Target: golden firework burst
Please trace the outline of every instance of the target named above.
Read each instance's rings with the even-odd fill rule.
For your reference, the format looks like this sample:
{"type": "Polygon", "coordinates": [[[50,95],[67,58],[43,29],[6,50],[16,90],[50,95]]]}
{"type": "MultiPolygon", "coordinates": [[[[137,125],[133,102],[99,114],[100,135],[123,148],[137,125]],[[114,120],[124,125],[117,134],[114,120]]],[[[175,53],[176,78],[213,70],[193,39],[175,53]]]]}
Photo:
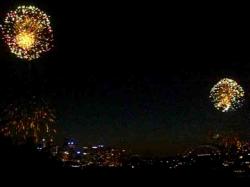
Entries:
{"type": "Polygon", "coordinates": [[[242,104],[244,100],[244,93],[245,95],[243,88],[235,81],[231,79],[225,78],[221,80],[218,83],[214,85],[210,92],[210,97],[213,103],[215,108],[223,112],[233,111],[242,106],[242,104]]]}
{"type": "Polygon", "coordinates": [[[40,57],[42,53],[49,51],[53,46],[53,32],[51,27],[49,18],[44,12],[37,8],[33,6],[20,6],[14,11],[10,11],[7,15],[4,21],[4,25],[1,25],[1,29],[5,43],[9,46],[11,52],[21,59],[30,60],[36,59],[40,57]]]}

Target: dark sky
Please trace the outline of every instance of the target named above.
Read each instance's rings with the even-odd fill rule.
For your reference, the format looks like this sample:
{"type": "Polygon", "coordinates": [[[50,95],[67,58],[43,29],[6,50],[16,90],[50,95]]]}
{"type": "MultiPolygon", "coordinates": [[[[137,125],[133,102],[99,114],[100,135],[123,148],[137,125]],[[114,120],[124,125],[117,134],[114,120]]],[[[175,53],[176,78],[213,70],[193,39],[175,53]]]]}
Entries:
{"type": "Polygon", "coordinates": [[[34,60],[30,66],[25,62],[16,58],[1,41],[0,48],[0,78],[2,103],[17,99],[31,93],[47,99],[57,111],[58,125],[60,129],[59,137],[70,136],[76,137],[83,145],[101,143],[107,145],[123,146],[136,152],[159,155],[174,154],[194,145],[206,143],[208,132],[222,131],[231,128],[235,131],[249,131],[249,102],[250,84],[249,31],[248,26],[242,18],[246,15],[235,15],[231,9],[227,12],[219,8],[213,11],[204,9],[194,10],[172,5],[154,6],[143,4],[101,4],[95,3],[82,5],[77,1],[57,2],[49,0],[37,1],[9,1],[0,1],[0,9],[1,23],[7,11],[15,8],[23,2],[30,2],[46,12],[50,15],[55,37],[55,48],[38,60],[34,60]],[[241,84],[245,90],[247,97],[244,106],[238,112],[223,114],[214,109],[208,98],[211,87],[223,77],[232,78],[241,84]]]}

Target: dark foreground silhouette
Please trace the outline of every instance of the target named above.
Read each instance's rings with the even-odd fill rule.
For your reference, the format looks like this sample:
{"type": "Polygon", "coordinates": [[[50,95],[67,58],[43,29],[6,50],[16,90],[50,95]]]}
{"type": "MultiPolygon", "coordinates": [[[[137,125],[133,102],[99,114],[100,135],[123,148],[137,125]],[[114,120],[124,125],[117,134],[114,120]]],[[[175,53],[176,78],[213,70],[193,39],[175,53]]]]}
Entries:
{"type": "MultiPolygon", "coordinates": [[[[135,169],[125,168],[113,169],[109,168],[89,169],[67,168],[63,167],[62,163],[55,159],[45,152],[39,152],[34,149],[33,145],[28,143],[24,145],[14,146],[9,139],[0,138],[0,145],[1,149],[0,160],[0,171],[2,174],[2,179],[10,178],[11,179],[28,180],[33,180],[44,182],[53,180],[59,182],[68,181],[75,182],[83,180],[85,181],[100,182],[100,180],[111,181],[119,180],[125,183],[131,181],[139,181],[143,182],[150,181],[157,182],[167,180],[173,180],[178,181],[183,178],[191,180],[203,179],[214,180],[223,179],[229,180],[233,178],[241,179],[241,176],[236,177],[227,171],[221,170],[213,170],[209,169],[203,165],[191,168],[172,171],[165,169],[154,168],[146,169],[135,169]]],[[[242,178],[246,178],[246,176],[242,177],[242,178]]]]}

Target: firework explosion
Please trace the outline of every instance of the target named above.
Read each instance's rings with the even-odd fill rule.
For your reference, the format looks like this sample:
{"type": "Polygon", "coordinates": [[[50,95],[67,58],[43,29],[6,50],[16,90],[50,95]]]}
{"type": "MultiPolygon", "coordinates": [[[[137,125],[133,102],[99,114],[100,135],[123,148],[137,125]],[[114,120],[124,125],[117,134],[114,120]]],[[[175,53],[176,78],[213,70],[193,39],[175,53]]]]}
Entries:
{"type": "Polygon", "coordinates": [[[210,92],[210,97],[213,103],[215,108],[223,112],[233,111],[240,107],[242,105],[244,98],[244,91],[242,87],[235,81],[231,79],[226,78],[221,80],[215,85],[214,85],[210,92]]]}
{"type": "Polygon", "coordinates": [[[50,50],[53,46],[53,33],[50,24],[49,18],[44,12],[33,6],[20,6],[14,11],[10,11],[5,18],[4,23],[1,27],[1,29],[5,43],[8,45],[12,53],[13,53],[19,58],[27,60],[31,60],[39,58],[41,54],[50,50]]]}
{"type": "Polygon", "coordinates": [[[33,100],[25,104],[21,104],[17,105],[11,104],[7,106],[3,112],[4,123],[1,129],[1,133],[6,137],[10,137],[16,142],[21,143],[25,143],[29,138],[35,143],[39,143],[43,138],[52,142],[56,132],[55,128],[55,116],[53,110],[49,108],[47,104],[39,104],[33,100]]]}

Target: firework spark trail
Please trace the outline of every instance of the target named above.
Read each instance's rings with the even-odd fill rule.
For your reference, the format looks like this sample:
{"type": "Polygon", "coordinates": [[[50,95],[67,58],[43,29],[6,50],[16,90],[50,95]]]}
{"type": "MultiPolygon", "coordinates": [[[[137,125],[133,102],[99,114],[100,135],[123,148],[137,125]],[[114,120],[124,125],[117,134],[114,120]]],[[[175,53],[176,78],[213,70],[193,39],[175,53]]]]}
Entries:
{"type": "Polygon", "coordinates": [[[55,126],[55,122],[56,118],[53,110],[49,108],[47,104],[39,104],[33,101],[26,104],[22,104],[17,105],[11,104],[7,106],[3,112],[3,118],[5,121],[5,123],[0,130],[1,133],[5,136],[13,138],[14,141],[25,142],[30,138],[36,143],[40,142],[44,137],[46,140],[53,141],[54,137],[56,133],[55,126]]]}

